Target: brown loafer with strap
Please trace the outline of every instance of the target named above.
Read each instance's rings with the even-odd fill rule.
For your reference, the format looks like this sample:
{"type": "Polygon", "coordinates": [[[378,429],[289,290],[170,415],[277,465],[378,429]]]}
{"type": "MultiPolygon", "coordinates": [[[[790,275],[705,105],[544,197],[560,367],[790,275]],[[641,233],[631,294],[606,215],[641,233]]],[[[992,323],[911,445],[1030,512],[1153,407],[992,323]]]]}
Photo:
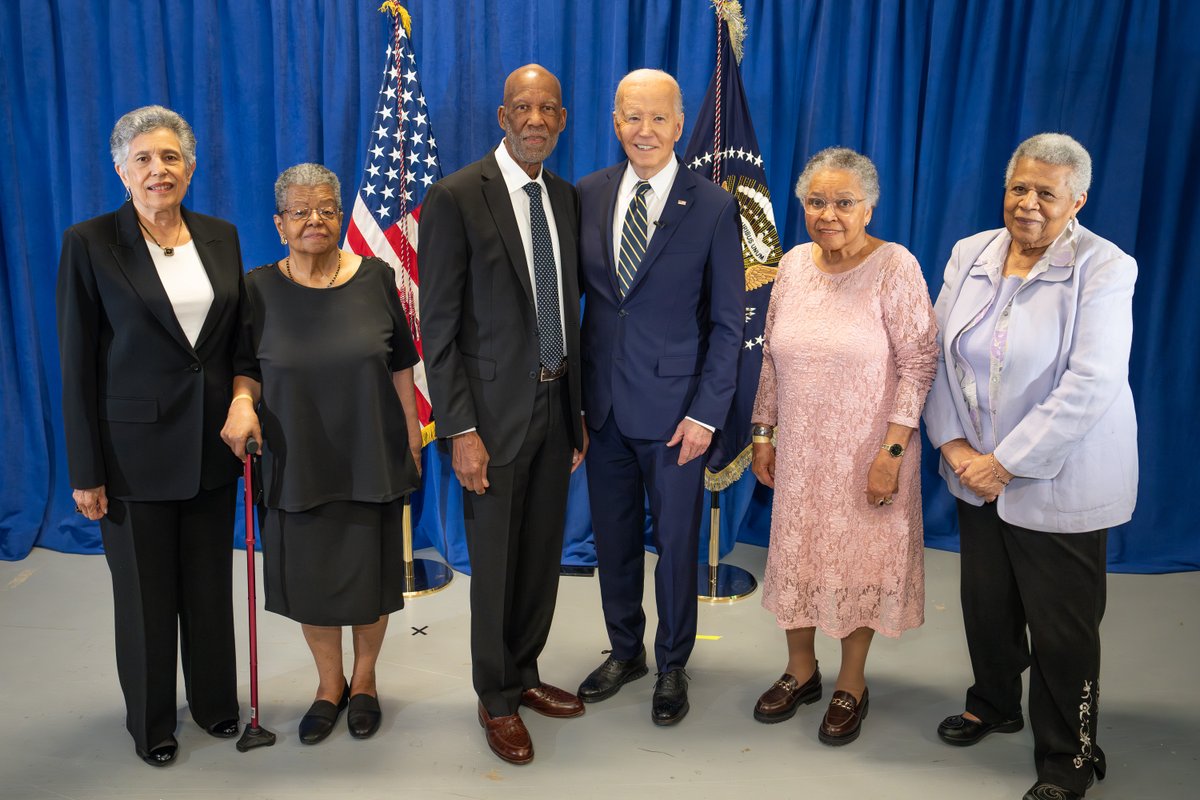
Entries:
{"type": "Polygon", "coordinates": [[[793,676],[786,673],[761,695],[755,706],[753,714],[756,720],[769,724],[778,723],[792,718],[800,705],[810,704],[820,700],[822,693],[821,676],[818,664],[807,681],[802,684],[793,676]]]}

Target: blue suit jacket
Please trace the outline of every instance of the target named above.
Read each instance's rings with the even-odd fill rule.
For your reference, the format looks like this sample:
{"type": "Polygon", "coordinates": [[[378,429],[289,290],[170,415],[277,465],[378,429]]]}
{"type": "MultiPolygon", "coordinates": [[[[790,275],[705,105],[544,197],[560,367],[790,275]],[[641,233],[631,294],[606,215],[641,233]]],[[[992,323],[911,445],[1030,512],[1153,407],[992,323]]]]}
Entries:
{"type": "Polygon", "coordinates": [[[613,226],[616,196],[626,161],[583,178],[577,185],[580,201],[580,285],[586,301],[581,333],[583,373],[583,406],[589,426],[599,429],[611,411],[622,434],[633,439],[668,440],[685,415],[718,428],[723,424],[734,392],[744,325],[744,275],[736,202],[729,193],[681,165],[643,260],[626,297],[619,296],[613,253],[613,226]]]}

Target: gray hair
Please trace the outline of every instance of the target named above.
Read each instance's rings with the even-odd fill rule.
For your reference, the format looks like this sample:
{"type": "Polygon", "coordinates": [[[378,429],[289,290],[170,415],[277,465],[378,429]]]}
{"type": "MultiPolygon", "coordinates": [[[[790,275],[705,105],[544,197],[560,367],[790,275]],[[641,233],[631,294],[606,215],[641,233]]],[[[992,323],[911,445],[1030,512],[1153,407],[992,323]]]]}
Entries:
{"type": "Polygon", "coordinates": [[[301,163],[285,169],[276,180],[274,188],[276,210],[281,213],[285,208],[287,191],[294,186],[312,187],[316,186],[327,185],[331,187],[337,204],[337,211],[342,211],[340,183],[336,174],[324,166],[316,163],[301,163]]]}
{"type": "Polygon", "coordinates": [[[622,91],[627,82],[632,83],[642,82],[653,79],[665,79],[671,83],[675,91],[674,112],[682,117],[684,113],[682,92],[677,80],[670,74],[662,70],[646,68],[641,68],[633,71],[625,75],[620,81],[614,94],[613,111],[614,115],[619,115],[620,111],[619,103],[622,91]]]}
{"type": "Polygon", "coordinates": [[[135,109],[123,115],[115,124],[110,137],[110,150],[114,165],[122,167],[128,158],[130,144],[137,136],[159,129],[171,130],[179,141],[185,166],[190,169],[195,165],[196,141],[192,128],[183,117],[176,112],[159,105],[150,105],[135,109]]]}
{"type": "Polygon", "coordinates": [[[851,149],[843,147],[829,147],[820,151],[810,158],[796,183],[795,195],[802,200],[807,196],[812,180],[816,173],[822,170],[843,170],[854,174],[862,187],[867,202],[871,208],[877,206],[880,196],[880,187],[877,169],[871,159],[851,149]]]}
{"type": "Polygon", "coordinates": [[[1089,152],[1076,140],[1067,134],[1055,133],[1041,133],[1028,138],[1017,147],[1009,161],[1005,173],[1005,187],[1010,183],[1018,161],[1024,157],[1050,165],[1070,167],[1071,171],[1068,181],[1068,187],[1073,199],[1077,199],[1089,189],[1092,175],[1092,164],[1089,152]]]}

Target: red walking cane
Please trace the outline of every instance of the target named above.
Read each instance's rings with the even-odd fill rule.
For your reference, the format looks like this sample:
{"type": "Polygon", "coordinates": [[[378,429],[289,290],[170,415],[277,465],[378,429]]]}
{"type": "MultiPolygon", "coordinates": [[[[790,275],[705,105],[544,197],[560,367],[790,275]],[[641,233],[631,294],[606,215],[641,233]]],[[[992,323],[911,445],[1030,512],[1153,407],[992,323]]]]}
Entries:
{"type": "Polygon", "coordinates": [[[255,506],[252,485],[252,465],[259,448],[257,442],[250,438],[246,445],[247,456],[244,463],[244,493],[248,599],[250,669],[250,688],[251,718],[236,746],[241,753],[253,748],[274,745],[277,736],[259,725],[257,679],[257,640],[256,617],[255,562],[255,506]]]}

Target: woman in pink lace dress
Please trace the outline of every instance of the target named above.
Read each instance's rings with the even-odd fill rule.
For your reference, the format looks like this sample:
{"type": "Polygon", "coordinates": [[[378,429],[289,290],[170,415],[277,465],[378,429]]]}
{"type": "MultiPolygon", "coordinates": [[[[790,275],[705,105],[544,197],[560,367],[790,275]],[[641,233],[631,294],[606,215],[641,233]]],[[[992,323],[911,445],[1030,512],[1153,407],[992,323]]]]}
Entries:
{"type": "Polygon", "coordinates": [[[908,447],[937,367],[936,328],[928,291],[917,260],[901,245],[885,242],[865,233],[880,194],[877,172],[870,159],[844,147],[821,150],[809,162],[796,184],[812,243],[796,247],[782,259],[767,315],[763,365],[754,411],[753,471],[761,482],[775,489],[763,603],[786,632],[789,658],[786,673],[759,698],[754,717],[769,724],[791,718],[799,706],[822,698],[821,678],[814,650],[815,629],[841,640],[842,658],[833,696],[819,730],[820,741],[836,746],[856,740],[869,703],[864,667],[874,632],[894,637],[923,623],[924,585],[919,446],[908,447]]]}

